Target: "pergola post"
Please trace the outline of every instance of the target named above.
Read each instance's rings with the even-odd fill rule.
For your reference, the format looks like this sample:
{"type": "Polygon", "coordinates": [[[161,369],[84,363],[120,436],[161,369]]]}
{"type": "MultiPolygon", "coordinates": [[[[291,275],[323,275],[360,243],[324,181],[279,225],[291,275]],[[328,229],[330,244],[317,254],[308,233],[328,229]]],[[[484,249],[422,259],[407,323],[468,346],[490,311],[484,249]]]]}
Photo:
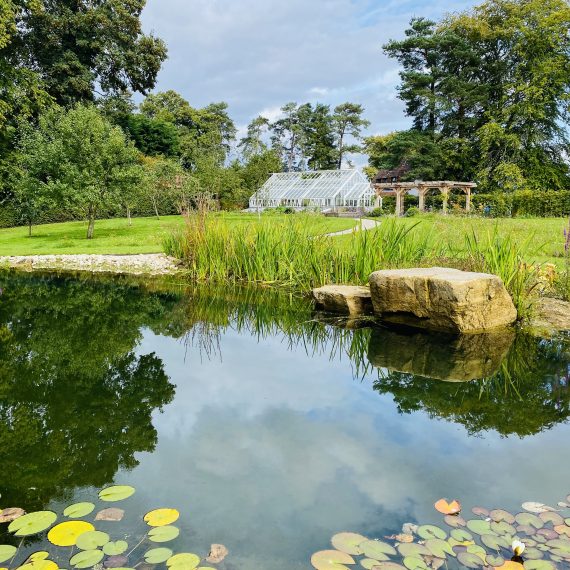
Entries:
{"type": "Polygon", "coordinates": [[[398,216],[404,216],[404,201],[405,203],[404,197],[406,192],[406,188],[395,188],[396,196],[396,205],[395,214],[398,216]]]}
{"type": "Polygon", "coordinates": [[[422,185],[421,184],[418,188],[419,204],[419,209],[421,212],[425,212],[425,198],[428,191],[428,189],[422,185]]]}
{"type": "Polygon", "coordinates": [[[440,188],[440,191],[443,197],[443,201],[442,210],[444,214],[447,214],[448,212],[449,189],[449,188],[450,187],[442,185],[440,188]]]}
{"type": "Polygon", "coordinates": [[[465,189],[466,195],[465,208],[466,212],[470,212],[471,208],[471,189],[472,188],[468,187],[466,188],[465,189]]]}

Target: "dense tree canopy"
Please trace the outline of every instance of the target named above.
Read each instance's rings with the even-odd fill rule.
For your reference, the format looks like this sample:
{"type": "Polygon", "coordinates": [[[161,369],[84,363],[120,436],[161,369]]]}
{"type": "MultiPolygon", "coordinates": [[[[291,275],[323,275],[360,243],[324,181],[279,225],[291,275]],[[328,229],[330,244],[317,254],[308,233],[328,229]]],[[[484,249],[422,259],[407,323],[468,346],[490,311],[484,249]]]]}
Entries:
{"type": "Polygon", "coordinates": [[[440,179],[458,177],[477,180],[484,190],[510,191],[525,188],[540,190],[568,188],[568,118],[570,87],[570,7],[565,0],[489,0],[469,11],[450,16],[438,23],[421,18],[413,19],[404,39],[390,41],[384,47],[386,53],[397,60],[402,68],[399,95],[406,105],[406,112],[413,120],[413,132],[423,134],[396,134],[391,137],[392,144],[384,147],[370,138],[368,147],[376,151],[371,157],[371,163],[392,167],[406,160],[412,168],[409,178],[419,178],[425,170],[423,155],[429,138],[441,148],[444,156],[436,156],[434,177],[440,179]],[[395,140],[400,148],[395,152],[395,140]]]}

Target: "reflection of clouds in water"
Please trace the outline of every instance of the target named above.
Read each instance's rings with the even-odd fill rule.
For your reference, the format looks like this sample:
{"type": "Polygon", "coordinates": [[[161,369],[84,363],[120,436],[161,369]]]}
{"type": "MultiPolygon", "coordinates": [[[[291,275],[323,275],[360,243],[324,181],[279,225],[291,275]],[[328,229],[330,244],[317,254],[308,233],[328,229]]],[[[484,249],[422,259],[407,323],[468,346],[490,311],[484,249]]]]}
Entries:
{"type": "Polygon", "coordinates": [[[373,393],[370,381],[353,381],[348,361],[330,363],[325,356],[307,357],[301,349],[290,353],[278,338],[260,341],[231,332],[222,337],[222,361],[200,362],[199,355],[190,352],[184,362],[185,347],[174,340],[147,336],[140,350],[154,349],[165,361],[167,370],[177,387],[176,400],[154,419],[160,438],[155,454],[141,456],[141,466],[125,477],[152,494],[153,503],[176,505],[187,515],[194,534],[192,544],[222,541],[230,547],[235,567],[305,568],[311,551],[326,547],[332,533],[342,530],[364,531],[377,536],[396,531],[405,520],[435,521],[440,520],[430,505],[441,496],[461,498],[467,508],[474,503],[515,509],[524,500],[556,501],[570,491],[566,480],[570,461],[560,450],[559,443],[569,433],[565,425],[535,437],[502,439],[493,434],[469,439],[461,426],[429,418],[423,413],[400,416],[390,398],[373,393]]]}

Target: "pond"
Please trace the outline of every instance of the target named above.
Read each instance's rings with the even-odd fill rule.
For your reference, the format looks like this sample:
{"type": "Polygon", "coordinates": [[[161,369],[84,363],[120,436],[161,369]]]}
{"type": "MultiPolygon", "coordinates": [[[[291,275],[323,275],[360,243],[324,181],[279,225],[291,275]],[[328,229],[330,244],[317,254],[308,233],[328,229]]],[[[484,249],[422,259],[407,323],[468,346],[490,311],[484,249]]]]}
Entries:
{"type": "MultiPolygon", "coordinates": [[[[378,539],[400,532],[405,522],[444,524],[432,504],[443,497],[460,499],[466,513],[477,505],[520,512],[522,502],[533,500],[555,506],[570,493],[570,387],[570,336],[540,339],[520,333],[458,338],[382,328],[351,328],[356,324],[313,313],[305,300],[261,289],[220,289],[99,279],[2,274],[0,278],[0,506],[35,510],[52,509],[59,513],[72,502],[97,500],[97,490],[114,483],[134,486],[137,492],[121,505],[128,512],[121,523],[110,523],[127,537],[136,535],[141,515],[154,508],[171,507],[180,510],[180,536],[169,545],[175,550],[207,554],[211,543],[225,544],[230,554],[217,568],[279,570],[309,568],[312,553],[330,548],[330,538],[339,531],[353,531],[378,539]]],[[[24,541],[19,557],[46,546],[45,534],[24,541]]],[[[0,543],[17,545],[19,541],[0,524],[0,543]]]]}

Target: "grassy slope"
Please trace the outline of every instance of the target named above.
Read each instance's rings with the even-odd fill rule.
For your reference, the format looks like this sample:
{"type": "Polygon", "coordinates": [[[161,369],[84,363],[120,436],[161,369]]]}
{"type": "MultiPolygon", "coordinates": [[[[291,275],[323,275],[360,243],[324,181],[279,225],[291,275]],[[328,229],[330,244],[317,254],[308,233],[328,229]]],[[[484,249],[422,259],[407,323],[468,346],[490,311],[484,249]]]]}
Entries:
{"type": "MultiPolygon", "coordinates": [[[[85,239],[87,224],[83,222],[72,222],[34,226],[32,238],[28,237],[28,227],[0,229],[0,255],[65,254],[90,253],[97,254],[129,254],[162,252],[162,241],[165,235],[182,226],[184,222],[180,216],[166,216],[158,220],[154,218],[134,218],[130,228],[125,218],[96,221],[94,239],[90,240],[85,239]]],[[[344,230],[353,227],[355,221],[350,219],[327,218],[315,216],[311,221],[315,234],[344,230]]],[[[258,222],[256,214],[224,213],[220,214],[235,224],[249,224],[258,222]]],[[[276,219],[288,217],[275,215],[276,219]]]]}

